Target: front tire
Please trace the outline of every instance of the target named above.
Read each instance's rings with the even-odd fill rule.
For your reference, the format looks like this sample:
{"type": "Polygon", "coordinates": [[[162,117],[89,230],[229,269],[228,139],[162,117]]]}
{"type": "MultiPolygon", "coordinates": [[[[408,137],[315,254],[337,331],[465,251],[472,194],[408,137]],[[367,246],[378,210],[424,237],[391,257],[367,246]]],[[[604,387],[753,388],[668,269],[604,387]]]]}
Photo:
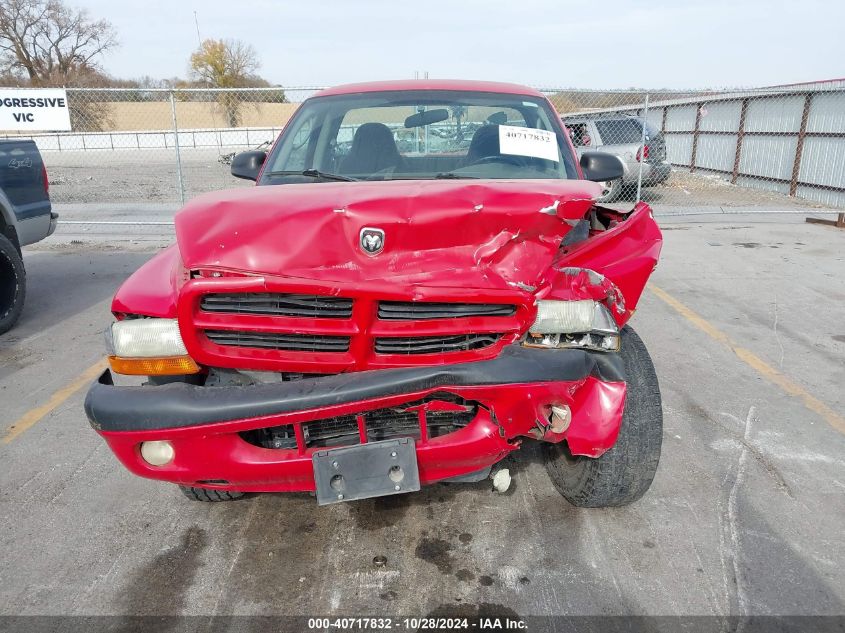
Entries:
{"type": "Polygon", "coordinates": [[[650,487],[657,469],[661,451],[663,423],[661,397],[656,373],[646,347],[634,330],[626,326],[621,333],[621,353],[625,368],[627,387],[623,418],[618,438],[614,446],[599,458],[572,455],[565,442],[545,445],[546,469],[557,491],[572,504],[579,507],[610,507],[626,505],[640,499],[650,487]]]}
{"type": "Polygon", "coordinates": [[[197,487],[183,486],[180,485],[179,487],[183,494],[188,498],[195,501],[210,502],[216,502],[234,500],[243,497],[244,493],[240,492],[201,488],[197,487]]]}
{"type": "Polygon", "coordinates": [[[19,318],[23,310],[26,291],[26,277],[22,258],[16,246],[4,235],[0,234],[0,334],[5,333],[13,327],[19,318]]]}

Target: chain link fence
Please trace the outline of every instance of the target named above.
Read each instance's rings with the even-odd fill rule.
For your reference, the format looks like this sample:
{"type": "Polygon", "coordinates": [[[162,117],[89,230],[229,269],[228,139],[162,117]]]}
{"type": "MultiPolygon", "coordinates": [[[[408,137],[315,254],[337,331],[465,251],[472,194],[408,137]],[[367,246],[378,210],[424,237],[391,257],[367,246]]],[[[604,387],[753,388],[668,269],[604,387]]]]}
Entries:
{"type": "MultiPolygon", "coordinates": [[[[845,80],[750,90],[657,91],[635,90],[613,91],[541,88],[561,115],[577,151],[599,150],[619,155],[625,166],[624,179],[603,184],[605,203],[629,208],[638,198],[647,201],[659,213],[779,211],[839,213],[845,209],[845,80]]],[[[73,132],[32,134],[44,156],[50,177],[51,196],[55,204],[161,203],[175,206],[200,193],[252,184],[230,176],[228,164],[235,152],[269,146],[301,103],[320,88],[225,89],[67,89],[73,132]]],[[[466,120],[467,130],[485,123],[466,120]]]]}
{"type": "Polygon", "coordinates": [[[231,177],[228,164],[234,153],[252,148],[269,146],[301,102],[318,89],[265,89],[67,89],[73,132],[32,134],[43,156],[49,173],[51,199],[56,203],[150,203],[179,204],[201,193],[251,184],[231,177]]]}
{"type": "Polygon", "coordinates": [[[671,212],[790,211],[813,209],[833,211],[845,208],[845,80],[760,89],[683,92],[651,91],[545,91],[563,117],[577,151],[596,150],[614,153],[624,161],[625,178],[606,185],[604,198],[610,202],[643,198],[659,211],[671,212]]]}

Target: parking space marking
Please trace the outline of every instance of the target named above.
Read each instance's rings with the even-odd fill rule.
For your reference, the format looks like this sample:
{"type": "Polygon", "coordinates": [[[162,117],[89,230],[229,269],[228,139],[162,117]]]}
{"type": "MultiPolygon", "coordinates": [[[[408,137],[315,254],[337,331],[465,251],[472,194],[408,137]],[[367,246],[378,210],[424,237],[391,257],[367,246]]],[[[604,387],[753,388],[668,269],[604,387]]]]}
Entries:
{"type": "Polygon", "coordinates": [[[107,366],[108,362],[104,359],[87,369],[74,381],[54,393],[47,402],[28,411],[7,429],[2,439],[2,444],[7,445],[53,411],[72,395],[95,379],[107,366]]]}
{"type": "Polygon", "coordinates": [[[799,398],[805,407],[819,415],[833,428],[841,433],[845,434],[845,418],[837,413],[826,404],[811,394],[796,382],[764,361],[751,351],[735,344],[730,337],[668,293],[650,282],[648,286],[652,293],[672,308],[687,320],[715,340],[726,345],[738,358],[788,395],[799,398]]]}

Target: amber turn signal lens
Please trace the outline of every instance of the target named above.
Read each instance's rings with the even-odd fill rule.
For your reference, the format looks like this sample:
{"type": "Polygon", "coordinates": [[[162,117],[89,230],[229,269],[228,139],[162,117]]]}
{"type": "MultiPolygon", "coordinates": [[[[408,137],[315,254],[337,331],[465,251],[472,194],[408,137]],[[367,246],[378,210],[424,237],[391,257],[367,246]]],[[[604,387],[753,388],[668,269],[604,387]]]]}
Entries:
{"type": "Polygon", "coordinates": [[[190,356],[184,356],[149,358],[125,358],[117,356],[109,356],[109,361],[112,371],[119,374],[130,375],[173,375],[194,374],[200,371],[199,367],[190,356]]]}

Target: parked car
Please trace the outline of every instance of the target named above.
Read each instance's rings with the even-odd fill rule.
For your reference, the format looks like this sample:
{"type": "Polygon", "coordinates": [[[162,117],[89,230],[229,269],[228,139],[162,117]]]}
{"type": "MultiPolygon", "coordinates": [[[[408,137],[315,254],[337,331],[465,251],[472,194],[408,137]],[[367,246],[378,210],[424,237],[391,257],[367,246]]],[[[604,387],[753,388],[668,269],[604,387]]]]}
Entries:
{"type": "Polygon", "coordinates": [[[190,201],[175,219],[177,243],[151,259],[120,287],[111,306],[117,321],[106,331],[110,367],[88,391],[85,406],[91,424],[123,464],[135,474],[178,484],[189,498],[205,501],[230,500],[249,492],[311,491],[321,504],[415,491],[428,483],[484,480],[498,463],[527,442],[543,443],[549,476],[564,497],[578,506],[614,506],[637,500],[649,487],[661,456],[662,418],[658,380],[645,346],[628,323],[659,256],[662,236],[646,203],[624,214],[596,205],[597,183],[622,177],[621,161],[608,153],[584,152],[578,160],[552,104],[534,89],[499,83],[427,80],[361,84],[328,89],[303,102],[270,151],[245,152],[233,157],[231,173],[257,182],[258,187],[207,194],[190,201]],[[397,148],[395,130],[459,124],[456,111],[481,122],[462,154],[450,145],[402,153],[397,148]],[[112,373],[150,376],[146,386],[115,386],[112,373]],[[355,128],[350,145],[336,141],[340,129],[355,128]]]}
{"type": "Polygon", "coordinates": [[[642,169],[642,186],[647,187],[667,182],[671,172],[671,165],[666,159],[666,146],[662,133],[646,120],[635,116],[613,113],[563,116],[563,122],[570,132],[572,141],[579,155],[585,151],[597,151],[610,153],[620,158],[624,167],[623,178],[602,183],[603,189],[598,201],[604,203],[612,202],[618,200],[625,190],[635,188],[638,181],[640,169],[642,169]],[[643,126],[645,126],[645,142],[643,145],[643,126]]]}
{"type": "Polygon", "coordinates": [[[54,232],[58,215],[51,211],[47,173],[37,146],[32,140],[0,140],[0,335],[13,327],[23,311],[26,292],[26,276],[20,248],[43,239],[54,232]]]}

